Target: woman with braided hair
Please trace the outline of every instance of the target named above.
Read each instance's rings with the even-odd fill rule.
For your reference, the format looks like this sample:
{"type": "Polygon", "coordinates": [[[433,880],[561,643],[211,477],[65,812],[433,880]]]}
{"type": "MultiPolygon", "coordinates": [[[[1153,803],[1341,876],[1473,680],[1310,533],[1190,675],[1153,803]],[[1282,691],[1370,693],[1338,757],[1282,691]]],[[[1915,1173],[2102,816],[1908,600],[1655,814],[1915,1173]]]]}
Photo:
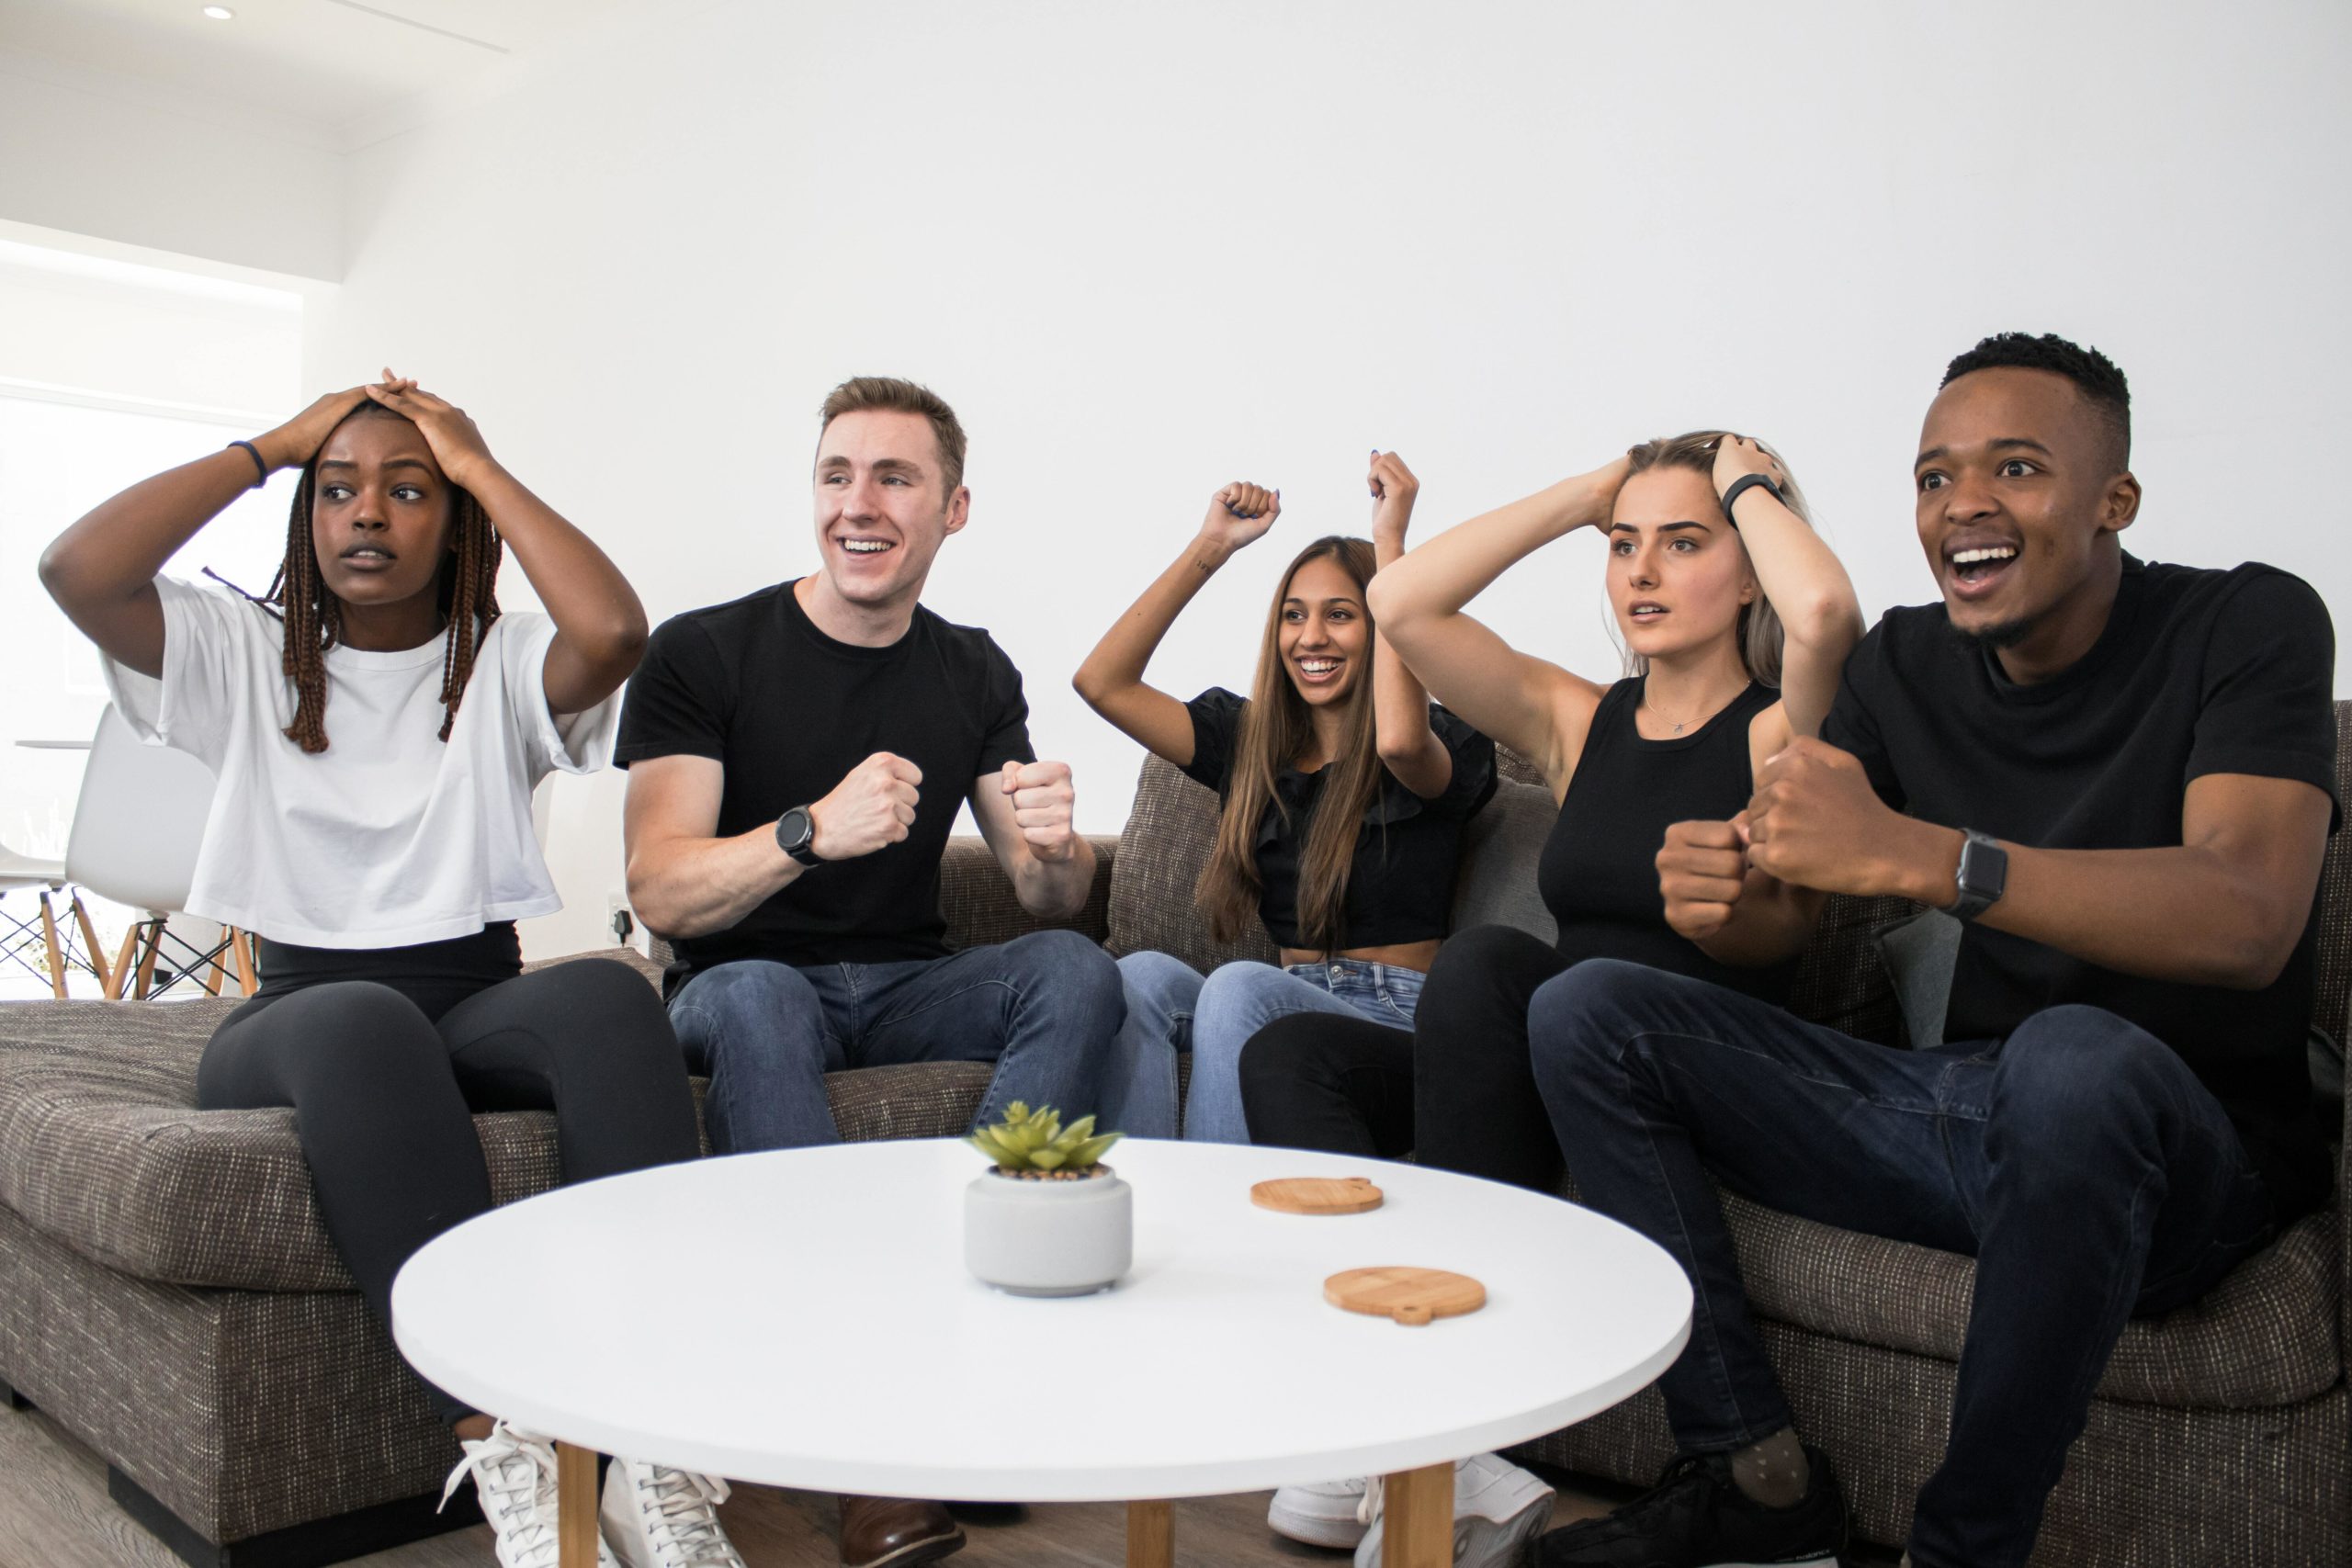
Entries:
{"type": "MultiPolygon", "coordinates": [[[[530,793],[549,772],[593,772],[609,749],[617,689],[637,664],[648,634],[642,605],[610,559],[496,461],[465,412],[387,370],[382,382],[326,396],[276,430],[142,481],[95,508],[51,544],[40,571],[64,613],[101,649],[112,699],[142,738],[199,756],[219,779],[187,907],[258,935],[261,988],[216,1030],[198,1067],[197,1100],[208,1110],[290,1106],[327,1232],[381,1322],[398,1268],[432,1236],[492,1206],[487,1168],[470,1117],[475,1111],[552,1108],[564,1179],[583,1180],[697,1156],[698,1133],[680,1052],[655,989],[624,965],[588,962],[523,975],[515,922],[560,907],[532,829],[530,793]],[[284,563],[266,600],[214,592],[160,574],[165,562],[244,489],[299,467],[284,563]],[[494,578],[509,546],[547,611],[500,613],[494,578]]],[[[462,1445],[453,1487],[470,1472],[508,1568],[556,1562],[553,1446],[429,1389],[462,1445]]],[[[628,1563],[739,1563],[711,1509],[724,1484],[656,1465],[616,1460],[605,1491],[605,1538],[628,1563]]]]}

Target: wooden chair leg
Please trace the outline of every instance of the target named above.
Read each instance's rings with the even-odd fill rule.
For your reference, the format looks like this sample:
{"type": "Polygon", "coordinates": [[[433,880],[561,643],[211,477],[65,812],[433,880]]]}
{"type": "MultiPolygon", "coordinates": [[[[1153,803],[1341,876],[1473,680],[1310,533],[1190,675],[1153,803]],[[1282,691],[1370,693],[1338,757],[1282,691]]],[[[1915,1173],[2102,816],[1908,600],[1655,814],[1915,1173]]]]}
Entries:
{"type": "Polygon", "coordinates": [[[158,957],[164,922],[163,918],[157,916],[143,923],[145,932],[144,948],[137,967],[135,998],[141,1000],[147,999],[151,992],[153,972],[158,957]]]}
{"type": "Polygon", "coordinates": [[[104,986],[104,994],[107,999],[121,999],[126,986],[131,976],[133,957],[136,953],[141,923],[133,922],[126,931],[104,986]]]}
{"type": "Polygon", "coordinates": [[[258,983],[251,933],[229,927],[228,936],[235,961],[240,985],[243,995],[250,997],[256,993],[258,983]]]}
{"type": "Polygon", "coordinates": [[[72,902],[72,910],[78,923],[90,964],[99,984],[102,994],[107,994],[109,979],[109,972],[89,913],[77,888],[72,902]]]}
{"type": "Polygon", "coordinates": [[[54,995],[60,1000],[68,997],[66,974],[58,942],[55,918],[49,891],[45,889],[39,894],[46,953],[54,995]]]}

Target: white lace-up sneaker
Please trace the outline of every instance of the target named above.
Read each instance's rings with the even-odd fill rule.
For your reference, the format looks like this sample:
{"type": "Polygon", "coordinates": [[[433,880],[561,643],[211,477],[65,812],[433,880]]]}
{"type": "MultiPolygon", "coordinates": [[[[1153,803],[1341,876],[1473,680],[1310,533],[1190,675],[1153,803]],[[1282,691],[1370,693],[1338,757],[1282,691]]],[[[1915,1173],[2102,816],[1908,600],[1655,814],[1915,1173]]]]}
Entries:
{"type": "MultiPolygon", "coordinates": [[[[1455,1467],[1453,1561],[1457,1568],[1517,1568],[1528,1543],[1544,1529],[1552,1512],[1556,1494],[1537,1476],[1489,1452],[1458,1461],[1455,1467]]],[[[1382,1488],[1376,1478],[1366,1489],[1362,1513],[1368,1529],[1355,1550],[1354,1568],[1381,1568],[1383,1534],[1382,1488]]]]}
{"type": "MultiPolygon", "coordinates": [[[[494,1531],[496,1559],[503,1568],[559,1568],[559,1548],[556,1453],[552,1440],[498,1422],[487,1438],[460,1441],[464,1456],[445,1483],[443,1507],[468,1476],[473,1479],[483,1515],[494,1531]]],[[[597,1568],[616,1568],[611,1552],[599,1539],[597,1568]]]]}
{"type": "Polygon", "coordinates": [[[1301,1543],[1340,1550],[1353,1549],[1363,1537],[1367,1527],[1362,1510],[1368,1484],[1363,1478],[1284,1486],[1275,1492],[1269,1506],[1268,1524],[1276,1533],[1301,1543]]]}
{"type": "Polygon", "coordinates": [[[639,1461],[615,1458],[608,1468],[599,1521],[623,1568],[744,1568],[743,1562],[723,1531],[714,1507],[728,1499],[730,1490],[723,1480],[639,1461]]]}

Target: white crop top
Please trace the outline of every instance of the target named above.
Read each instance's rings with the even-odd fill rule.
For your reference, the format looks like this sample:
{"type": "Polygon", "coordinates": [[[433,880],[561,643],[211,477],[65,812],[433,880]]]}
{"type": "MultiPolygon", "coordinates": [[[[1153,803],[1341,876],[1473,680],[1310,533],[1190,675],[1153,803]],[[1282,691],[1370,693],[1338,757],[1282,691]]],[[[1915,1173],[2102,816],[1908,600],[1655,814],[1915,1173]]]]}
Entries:
{"type": "Polygon", "coordinates": [[[609,754],[617,695],[584,713],[551,717],[545,698],[542,667],[556,627],[542,613],[505,613],[485,633],[447,743],[439,740],[445,637],[406,650],[366,651],[338,646],[325,652],[327,750],[309,755],[282,733],[295,714],[294,690],[281,668],[283,626],[276,616],[254,603],[159,576],[166,631],[161,681],[103,660],[113,701],[142,739],[198,756],[219,779],[188,900],[188,912],[289,943],[346,950],[400,946],[466,936],[491,923],[544,915],[561,907],[533,830],[531,792],[549,772],[593,773],[609,754]]]}

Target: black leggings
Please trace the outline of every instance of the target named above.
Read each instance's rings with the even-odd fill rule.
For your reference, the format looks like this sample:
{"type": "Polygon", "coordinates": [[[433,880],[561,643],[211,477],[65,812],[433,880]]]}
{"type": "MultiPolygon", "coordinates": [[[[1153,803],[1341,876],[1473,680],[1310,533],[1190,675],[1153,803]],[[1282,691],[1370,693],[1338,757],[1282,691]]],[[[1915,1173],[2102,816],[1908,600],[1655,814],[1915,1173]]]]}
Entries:
{"type": "MultiPolygon", "coordinates": [[[[390,1291],[398,1269],[425,1241],[492,1206],[488,1171],[470,1116],[477,1111],[554,1109],[562,1179],[574,1182],[695,1157],[700,1147],[681,1053],[656,990],[623,964],[583,960],[522,976],[511,923],[464,939],[401,949],[343,952],[261,943],[262,989],[220,1025],[198,1067],[198,1105],[208,1110],[291,1106],[325,1227],[374,1314],[389,1327],[390,1291]]],[[[427,1384],[445,1418],[454,1424],[476,1412],[427,1384]]]]}
{"type": "Polygon", "coordinates": [[[1302,1013],[1280,1019],[1259,1032],[1245,1047],[1238,1066],[1252,1142],[1393,1158],[1411,1151],[1420,1164],[1553,1191],[1565,1172],[1560,1150],[1532,1075],[1527,1011],[1535,989],[1570,965],[1550,944],[1514,928],[1487,925],[1447,940],[1429,973],[1410,1032],[1337,1014],[1302,1013]]]}

